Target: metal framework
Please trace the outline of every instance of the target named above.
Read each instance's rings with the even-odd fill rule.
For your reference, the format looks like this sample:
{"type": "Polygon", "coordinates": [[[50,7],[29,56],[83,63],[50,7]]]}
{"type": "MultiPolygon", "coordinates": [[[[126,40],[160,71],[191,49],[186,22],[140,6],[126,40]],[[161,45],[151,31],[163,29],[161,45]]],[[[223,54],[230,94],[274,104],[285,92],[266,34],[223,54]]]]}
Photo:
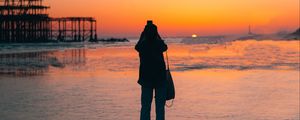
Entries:
{"type": "Polygon", "coordinates": [[[64,42],[68,41],[75,42],[80,42],[88,40],[93,41],[97,39],[96,28],[96,19],[89,17],[75,17],[53,18],[49,17],[47,10],[51,7],[43,5],[43,0],[0,0],[0,43],[12,43],[35,42],[41,42],[60,41],[64,42]]]}
{"type": "Polygon", "coordinates": [[[66,42],[70,41],[79,42],[86,41],[88,40],[93,41],[97,39],[97,36],[96,31],[97,33],[96,25],[96,21],[94,18],[88,17],[65,17],[63,18],[52,18],[51,21],[52,26],[51,24],[52,29],[51,34],[52,39],[56,39],[60,41],[66,42]]]}

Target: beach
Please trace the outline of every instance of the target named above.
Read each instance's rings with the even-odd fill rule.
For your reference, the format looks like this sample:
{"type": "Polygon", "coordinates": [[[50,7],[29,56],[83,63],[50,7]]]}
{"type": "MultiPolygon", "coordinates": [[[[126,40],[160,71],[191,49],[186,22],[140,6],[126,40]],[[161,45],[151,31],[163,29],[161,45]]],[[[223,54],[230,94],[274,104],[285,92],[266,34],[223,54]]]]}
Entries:
{"type": "MultiPolygon", "coordinates": [[[[140,102],[140,87],[137,83],[139,64],[138,54],[134,49],[135,39],[128,43],[104,44],[85,44],[63,45],[56,47],[50,44],[37,50],[33,47],[18,45],[10,45],[11,47],[1,49],[0,62],[0,118],[6,120],[21,120],[25,119],[32,120],[80,120],[84,119],[93,120],[139,120],[140,102]]],[[[299,41],[248,40],[211,44],[186,44],[178,42],[178,38],[167,38],[169,48],[168,52],[171,65],[171,69],[176,89],[176,97],[173,108],[166,108],[166,119],[173,120],[294,120],[299,120],[299,62],[300,48],[299,41]]],[[[153,103],[152,114],[153,119],[155,115],[153,103]]]]}

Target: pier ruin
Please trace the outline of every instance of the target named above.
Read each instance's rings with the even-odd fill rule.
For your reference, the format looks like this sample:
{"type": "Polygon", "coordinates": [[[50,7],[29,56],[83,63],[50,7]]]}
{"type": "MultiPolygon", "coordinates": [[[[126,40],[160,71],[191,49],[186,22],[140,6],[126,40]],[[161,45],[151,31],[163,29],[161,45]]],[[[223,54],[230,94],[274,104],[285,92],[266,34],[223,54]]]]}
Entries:
{"type": "Polygon", "coordinates": [[[95,19],[91,17],[68,17],[56,18],[50,17],[47,11],[51,7],[43,5],[43,0],[0,0],[0,43],[24,43],[47,42],[76,42],[93,41],[97,40],[97,24],[95,19]]]}

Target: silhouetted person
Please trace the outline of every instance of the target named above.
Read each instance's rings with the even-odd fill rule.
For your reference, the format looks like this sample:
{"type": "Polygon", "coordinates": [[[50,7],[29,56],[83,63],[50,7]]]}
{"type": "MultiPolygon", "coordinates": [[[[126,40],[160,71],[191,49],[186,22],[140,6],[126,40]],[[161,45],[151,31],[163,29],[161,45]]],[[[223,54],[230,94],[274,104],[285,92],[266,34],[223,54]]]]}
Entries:
{"type": "Polygon", "coordinates": [[[141,86],[142,90],[141,99],[141,104],[142,106],[140,116],[140,120],[150,120],[151,102],[152,104],[153,94],[153,90],[155,90],[156,117],[156,120],[164,120],[165,118],[165,114],[166,92],[166,68],[164,60],[163,52],[167,50],[167,46],[164,42],[159,35],[157,28],[152,22],[153,21],[148,21],[147,25],[145,27],[144,31],[143,31],[139,40],[135,48],[139,53],[140,61],[140,65],[139,78],[138,82],[141,86]]]}

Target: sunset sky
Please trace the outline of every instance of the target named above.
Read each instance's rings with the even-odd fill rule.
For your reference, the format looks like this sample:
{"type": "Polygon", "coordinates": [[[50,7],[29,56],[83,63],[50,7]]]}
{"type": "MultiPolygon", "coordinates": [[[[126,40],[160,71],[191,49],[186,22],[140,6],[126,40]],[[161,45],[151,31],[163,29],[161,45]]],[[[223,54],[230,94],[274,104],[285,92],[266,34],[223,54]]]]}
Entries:
{"type": "Polygon", "coordinates": [[[240,34],[247,33],[247,29],[249,24],[252,26],[255,33],[272,33],[280,31],[293,31],[299,27],[299,7],[300,5],[299,0],[45,0],[45,3],[51,7],[49,11],[51,16],[55,17],[72,16],[91,16],[96,18],[98,22],[98,32],[100,37],[108,37],[112,36],[123,37],[132,37],[139,36],[147,19],[152,19],[158,25],[160,33],[164,36],[189,36],[196,33],[198,36],[205,35],[232,34],[240,34]]]}

